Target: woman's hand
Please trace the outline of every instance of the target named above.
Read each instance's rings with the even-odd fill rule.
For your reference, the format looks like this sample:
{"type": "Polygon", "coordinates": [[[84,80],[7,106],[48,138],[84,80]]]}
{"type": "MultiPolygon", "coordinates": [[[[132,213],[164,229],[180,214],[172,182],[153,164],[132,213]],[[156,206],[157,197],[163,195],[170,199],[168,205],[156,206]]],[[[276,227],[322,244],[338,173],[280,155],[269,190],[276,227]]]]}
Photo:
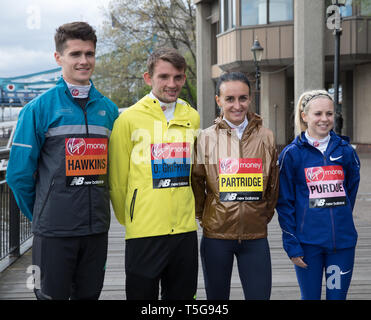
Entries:
{"type": "Polygon", "coordinates": [[[307,268],[308,266],[302,259],[304,258],[302,257],[293,257],[295,258],[291,258],[291,261],[296,265],[302,268],[307,268]]]}

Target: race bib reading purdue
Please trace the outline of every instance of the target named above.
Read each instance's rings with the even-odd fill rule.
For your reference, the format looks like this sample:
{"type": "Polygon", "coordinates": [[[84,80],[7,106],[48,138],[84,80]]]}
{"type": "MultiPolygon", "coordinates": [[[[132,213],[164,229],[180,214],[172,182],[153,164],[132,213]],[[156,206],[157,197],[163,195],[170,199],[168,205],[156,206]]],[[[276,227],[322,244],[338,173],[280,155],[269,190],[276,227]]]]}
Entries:
{"type": "Polygon", "coordinates": [[[343,185],[344,178],[344,174],[342,166],[324,166],[322,167],[317,167],[305,168],[305,175],[307,184],[309,191],[309,208],[315,208],[342,206],[346,205],[346,196],[343,185]]]}
{"type": "Polygon", "coordinates": [[[107,138],[66,138],[65,141],[66,176],[66,185],[69,186],[96,185],[104,185],[106,180],[107,168],[107,152],[108,142],[107,138]]]}
{"type": "Polygon", "coordinates": [[[190,185],[189,181],[191,160],[191,156],[190,143],[185,142],[183,143],[169,143],[151,144],[151,161],[153,185],[153,189],[162,188],[182,187],[190,185]]]}
{"type": "Polygon", "coordinates": [[[224,159],[219,159],[219,181],[220,201],[224,202],[235,201],[255,201],[262,200],[263,186],[263,182],[262,159],[251,159],[253,158],[237,159],[228,158],[224,159]]]}

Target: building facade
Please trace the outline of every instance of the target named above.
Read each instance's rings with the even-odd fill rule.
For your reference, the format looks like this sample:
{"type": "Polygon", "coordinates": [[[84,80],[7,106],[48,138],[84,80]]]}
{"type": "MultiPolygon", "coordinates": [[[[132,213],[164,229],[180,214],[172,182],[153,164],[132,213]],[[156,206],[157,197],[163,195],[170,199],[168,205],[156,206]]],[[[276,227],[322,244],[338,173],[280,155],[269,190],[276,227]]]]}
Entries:
{"type": "MultiPolygon", "coordinates": [[[[258,39],[264,49],[261,64],[261,88],[260,111],[265,125],[274,132],[278,145],[286,145],[294,138],[293,115],[296,102],[301,93],[306,90],[322,88],[333,91],[334,73],[334,38],[333,31],[327,28],[326,8],[332,4],[330,0],[195,0],[196,9],[197,47],[197,80],[198,108],[203,128],[211,125],[218,112],[215,102],[215,84],[220,74],[226,71],[240,71],[248,74],[254,88],[255,70],[251,50],[254,40],[258,39]]],[[[342,8],[342,29],[340,59],[340,81],[341,91],[340,98],[342,114],[344,120],[342,134],[350,137],[353,143],[365,148],[371,143],[371,131],[368,124],[371,112],[371,6],[368,0],[347,0],[346,6],[342,8]]]]}

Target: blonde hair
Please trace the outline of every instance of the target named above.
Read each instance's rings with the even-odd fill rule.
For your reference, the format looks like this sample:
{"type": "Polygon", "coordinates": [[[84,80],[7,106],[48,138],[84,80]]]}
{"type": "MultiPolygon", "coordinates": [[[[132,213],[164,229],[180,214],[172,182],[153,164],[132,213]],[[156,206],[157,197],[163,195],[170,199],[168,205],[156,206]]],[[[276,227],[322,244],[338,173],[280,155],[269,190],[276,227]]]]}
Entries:
{"type": "Polygon", "coordinates": [[[295,111],[295,136],[300,134],[301,132],[306,130],[307,129],[307,125],[303,120],[301,114],[303,112],[307,114],[309,110],[310,102],[316,99],[321,97],[322,98],[324,97],[329,99],[333,102],[333,99],[331,95],[325,90],[313,90],[305,92],[304,92],[300,97],[296,106],[295,111]]]}

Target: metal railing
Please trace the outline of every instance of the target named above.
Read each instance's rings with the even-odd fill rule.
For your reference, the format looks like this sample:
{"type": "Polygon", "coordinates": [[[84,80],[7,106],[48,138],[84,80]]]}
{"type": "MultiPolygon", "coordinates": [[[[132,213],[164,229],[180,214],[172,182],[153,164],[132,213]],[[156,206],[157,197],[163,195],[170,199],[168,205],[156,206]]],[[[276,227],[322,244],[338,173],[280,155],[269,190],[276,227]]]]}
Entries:
{"type": "MultiPolygon", "coordinates": [[[[11,263],[21,255],[21,246],[32,236],[31,227],[31,222],[20,212],[12,192],[5,180],[5,173],[3,170],[0,185],[0,264],[5,258],[9,258],[8,264],[11,263]]],[[[9,150],[2,150],[0,153],[0,159],[9,159],[9,150]]]]}

